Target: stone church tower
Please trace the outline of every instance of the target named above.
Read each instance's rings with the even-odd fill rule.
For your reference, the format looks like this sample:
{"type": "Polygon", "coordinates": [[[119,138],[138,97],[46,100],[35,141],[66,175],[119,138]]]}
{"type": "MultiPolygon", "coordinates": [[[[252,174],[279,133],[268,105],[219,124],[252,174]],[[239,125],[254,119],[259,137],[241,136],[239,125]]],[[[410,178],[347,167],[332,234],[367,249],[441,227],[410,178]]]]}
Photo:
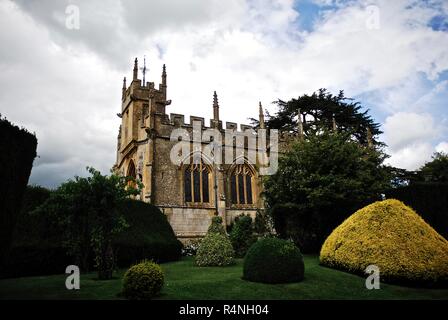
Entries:
{"type": "MultiPolygon", "coordinates": [[[[216,129],[223,134],[231,132],[235,135],[253,127],[241,124],[238,132],[236,123],[227,122],[224,129],[223,124],[219,117],[219,106],[217,94],[214,92],[212,105],[213,117],[210,121],[210,127],[206,125],[203,117],[190,116],[189,123],[185,122],[184,115],[165,112],[172,100],[167,100],[167,72],[164,64],[160,83],[157,89],[153,82],[142,83],[138,76],[138,62],[135,58],[132,82],[127,86],[125,77],[123,82],[121,111],[118,115],[122,120],[118,135],[117,146],[117,157],[114,171],[122,175],[133,176],[141,181],[144,187],[139,199],[156,205],[164,212],[179,239],[184,240],[202,236],[206,233],[212,217],[216,215],[222,216],[226,224],[230,224],[235,217],[241,214],[248,214],[255,218],[256,211],[265,208],[260,194],[263,189],[258,164],[248,162],[242,151],[247,151],[250,147],[246,141],[242,150],[238,150],[233,146],[232,154],[242,154],[241,158],[230,163],[216,164],[204,157],[198,164],[192,160],[196,153],[201,153],[210,140],[198,142],[200,147],[184,157],[178,164],[170,160],[170,152],[179,140],[170,139],[174,129],[184,129],[191,135],[194,125],[203,132],[210,128],[216,129]]],[[[260,104],[260,127],[264,128],[263,112],[260,104]]]]}

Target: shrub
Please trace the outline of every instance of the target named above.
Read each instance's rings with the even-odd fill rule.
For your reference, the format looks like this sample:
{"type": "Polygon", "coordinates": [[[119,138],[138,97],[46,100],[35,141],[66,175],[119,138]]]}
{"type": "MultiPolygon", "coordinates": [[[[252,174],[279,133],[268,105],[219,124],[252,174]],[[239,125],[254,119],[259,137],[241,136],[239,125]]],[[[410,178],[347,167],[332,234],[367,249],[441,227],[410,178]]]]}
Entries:
{"type": "Polygon", "coordinates": [[[182,253],[183,256],[195,256],[200,245],[201,241],[201,239],[192,239],[194,240],[190,240],[183,246],[182,253]]]}
{"type": "Polygon", "coordinates": [[[266,210],[257,210],[256,215],[254,221],[254,232],[259,235],[263,235],[270,234],[272,231],[272,223],[270,220],[270,218],[267,213],[266,210]]]}
{"type": "Polygon", "coordinates": [[[204,266],[225,266],[230,265],[234,263],[234,251],[231,243],[227,236],[219,233],[210,232],[205,236],[200,245],[196,255],[195,260],[196,265],[203,267],[204,266]]]}
{"type": "Polygon", "coordinates": [[[252,218],[249,216],[243,215],[236,218],[234,224],[231,231],[229,235],[230,240],[234,249],[236,257],[244,257],[244,256],[251,245],[256,241],[256,237],[254,235],[252,223],[252,218]]]}
{"type": "Polygon", "coordinates": [[[367,266],[373,264],[380,268],[381,280],[406,284],[435,285],[447,283],[448,277],[448,242],[409,207],[397,200],[391,199],[373,203],[357,211],[333,231],[322,246],[320,257],[320,264],[362,275],[367,266]]]}
{"type": "Polygon", "coordinates": [[[301,251],[301,252],[308,253],[318,252],[320,248],[319,231],[319,224],[317,220],[317,217],[310,212],[306,212],[299,206],[293,203],[287,203],[283,204],[276,204],[270,211],[273,218],[276,230],[280,238],[287,239],[291,239],[301,251]]]}
{"type": "Polygon", "coordinates": [[[22,198],[26,188],[32,167],[33,161],[36,156],[37,141],[36,136],[31,134],[27,131],[11,124],[10,122],[0,117],[0,215],[0,265],[4,257],[6,257],[12,241],[13,232],[22,203],[22,198]]]}
{"type": "Polygon", "coordinates": [[[145,259],[153,260],[157,262],[161,262],[174,261],[180,259],[181,255],[182,243],[176,237],[173,230],[166,217],[158,208],[153,205],[141,201],[133,200],[129,200],[124,203],[121,209],[129,227],[116,237],[113,244],[116,250],[117,260],[118,266],[125,267],[145,259]]]}
{"type": "Polygon", "coordinates": [[[214,216],[211,221],[211,223],[208,229],[207,233],[216,233],[225,235],[226,233],[225,229],[224,229],[222,217],[218,216],[214,216]]]}
{"type": "Polygon", "coordinates": [[[144,261],[133,266],[127,270],[123,278],[123,295],[128,299],[138,300],[149,299],[159,295],[164,283],[164,275],[161,267],[157,264],[151,261],[144,261]]]}
{"type": "Polygon", "coordinates": [[[297,282],[303,280],[304,276],[304,264],[302,255],[299,249],[295,246],[293,242],[277,238],[270,237],[259,240],[249,248],[244,261],[243,272],[243,279],[250,281],[266,283],[280,283],[297,282]]]}

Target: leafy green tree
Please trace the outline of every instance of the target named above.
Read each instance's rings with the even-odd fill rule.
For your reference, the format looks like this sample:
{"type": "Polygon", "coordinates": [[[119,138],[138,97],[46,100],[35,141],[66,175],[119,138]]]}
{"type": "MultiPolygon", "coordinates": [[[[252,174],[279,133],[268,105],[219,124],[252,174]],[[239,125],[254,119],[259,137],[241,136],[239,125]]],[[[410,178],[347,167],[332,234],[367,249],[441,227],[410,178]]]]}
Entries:
{"type": "Polygon", "coordinates": [[[448,182],[448,154],[441,152],[436,152],[432,157],[432,161],[425,163],[420,169],[417,173],[421,180],[429,182],[448,182]]]}
{"type": "MultiPolygon", "coordinates": [[[[333,95],[325,89],[320,89],[310,95],[304,94],[296,99],[294,98],[288,101],[284,101],[280,99],[274,102],[279,108],[278,112],[274,115],[266,114],[266,127],[270,129],[278,129],[282,131],[298,133],[299,127],[298,123],[300,118],[302,120],[304,136],[307,136],[332,129],[335,123],[339,132],[344,132],[350,134],[353,139],[364,145],[368,145],[369,131],[372,139],[372,144],[381,146],[383,144],[373,138],[382,133],[380,130],[380,124],[375,122],[368,113],[369,110],[361,111],[362,107],[359,102],[354,102],[352,98],[345,97],[344,92],[340,91],[338,95],[333,95]]],[[[256,127],[259,125],[257,120],[252,118],[252,124],[256,127]]]]}
{"type": "Polygon", "coordinates": [[[68,250],[68,254],[75,257],[82,270],[87,270],[89,266],[89,255],[93,251],[99,278],[104,279],[111,279],[114,265],[114,255],[112,245],[113,236],[121,232],[127,225],[125,218],[118,209],[121,203],[133,195],[138,195],[141,187],[140,183],[135,183],[131,177],[123,177],[113,174],[107,177],[93,168],[87,168],[91,176],[84,178],[76,176],[74,180],[68,180],[52,193],[49,199],[36,210],[45,212],[56,221],[64,235],[64,247],[68,250]]]}
{"type": "Polygon", "coordinates": [[[388,169],[390,174],[392,185],[394,188],[417,184],[426,183],[448,183],[448,154],[441,152],[437,152],[432,155],[432,160],[426,163],[420,168],[414,171],[410,171],[405,169],[388,166],[388,169]]]}
{"type": "Polygon", "coordinates": [[[277,173],[265,179],[265,197],[271,212],[278,213],[273,218],[275,228],[283,238],[292,238],[302,251],[307,252],[318,250],[328,234],[347,217],[358,209],[371,202],[381,198],[381,194],[390,184],[388,171],[381,165],[387,156],[380,150],[363,146],[353,140],[349,133],[339,133],[326,131],[319,135],[310,135],[305,139],[294,142],[286,153],[279,160],[279,167],[277,173]],[[299,230],[304,222],[312,230],[297,233],[303,235],[313,235],[314,239],[310,245],[310,239],[297,239],[297,235],[287,231],[282,234],[281,230],[299,230]],[[277,210],[271,210],[277,205],[292,203],[297,210],[286,210],[294,214],[283,214],[277,210]],[[307,243],[307,247],[303,248],[303,243],[307,243]],[[291,226],[291,223],[298,226],[291,226]],[[285,229],[285,225],[290,226],[285,229]]]}
{"type": "Polygon", "coordinates": [[[388,173],[390,178],[389,177],[391,184],[391,188],[397,188],[409,185],[409,184],[414,182],[418,180],[419,179],[417,173],[414,171],[407,170],[402,168],[393,167],[393,166],[388,165],[384,167],[385,169],[388,173]]]}

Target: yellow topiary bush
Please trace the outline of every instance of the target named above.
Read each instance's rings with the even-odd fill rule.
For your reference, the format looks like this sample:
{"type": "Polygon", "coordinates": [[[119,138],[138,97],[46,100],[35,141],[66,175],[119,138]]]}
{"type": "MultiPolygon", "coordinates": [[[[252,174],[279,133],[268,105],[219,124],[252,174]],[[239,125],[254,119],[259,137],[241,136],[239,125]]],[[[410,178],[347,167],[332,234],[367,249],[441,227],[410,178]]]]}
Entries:
{"type": "Polygon", "coordinates": [[[164,283],[164,274],[162,268],[157,264],[151,261],[144,260],[140,263],[134,265],[127,270],[123,278],[123,295],[128,299],[137,300],[150,299],[158,295],[159,295],[164,283]]]}
{"type": "Polygon", "coordinates": [[[322,265],[361,274],[367,266],[373,264],[379,267],[381,281],[426,284],[431,285],[448,283],[448,241],[440,235],[417,214],[409,207],[394,199],[389,199],[371,204],[357,211],[333,231],[323,244],[320,254],[320,261],[322,265]]]}

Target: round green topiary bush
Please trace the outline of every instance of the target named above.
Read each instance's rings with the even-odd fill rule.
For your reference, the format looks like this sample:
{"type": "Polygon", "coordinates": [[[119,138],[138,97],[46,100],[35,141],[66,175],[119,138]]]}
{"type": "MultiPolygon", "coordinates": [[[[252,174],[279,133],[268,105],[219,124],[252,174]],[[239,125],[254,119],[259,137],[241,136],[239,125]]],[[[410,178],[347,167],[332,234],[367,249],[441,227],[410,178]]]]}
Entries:
{"type": "Polygon", "coordinates": [[[303,280],[304,276],[304,264],[302,255],[299,249],[295,246],[293,242],[276,238],[265,238],[258,241],[250,247],[245,257],[243,269],[243,279],[249,281],[267,283],[280,283],[297,282],[303,280]]]}
{"type": "Polygon", "coordinates": [[[135,300],[150,299],[158,295],[163,287],[164,281],[164,275],[161,267],[157,264],[151,261],[144,261],[133,266],[126,271],[123,280],[123,294],[126,298],[135,300]]]}
{"type": "Polygon", "coordinates": [[[207,234],[201,242],[198,250],[196,255],[195,262],[197,266],[226,266],[234,263],[234,251],[231,243],[227,236],[219,233],[212,233],[207,234]]]}

